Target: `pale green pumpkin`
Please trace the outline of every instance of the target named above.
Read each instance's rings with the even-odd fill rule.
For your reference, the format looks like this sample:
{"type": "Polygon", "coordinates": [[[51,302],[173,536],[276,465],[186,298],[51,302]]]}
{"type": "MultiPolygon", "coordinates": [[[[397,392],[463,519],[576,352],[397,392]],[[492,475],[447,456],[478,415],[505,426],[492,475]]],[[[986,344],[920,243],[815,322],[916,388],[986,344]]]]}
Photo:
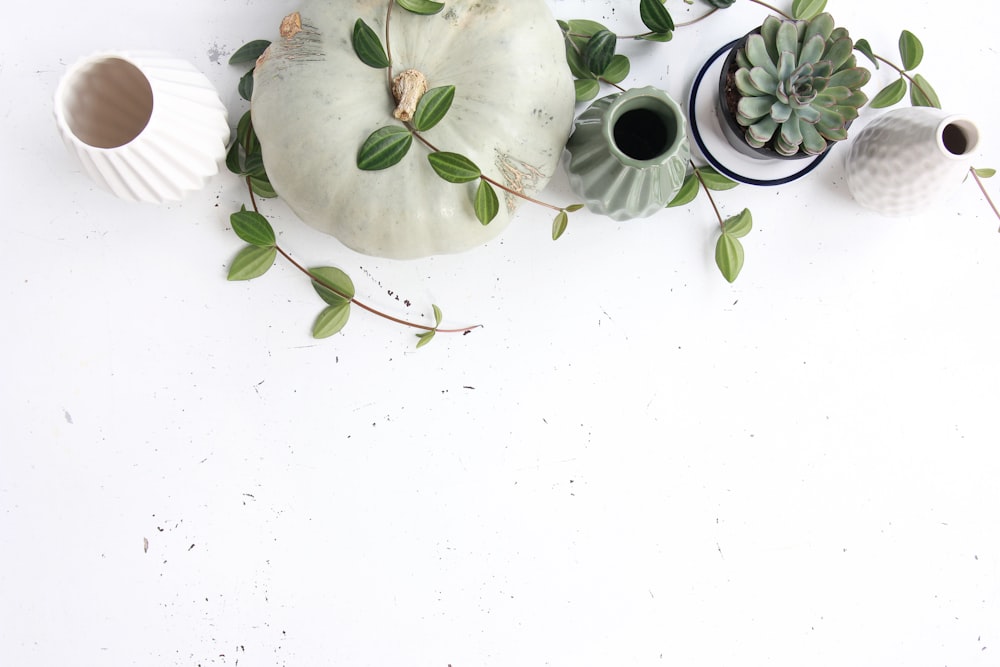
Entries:
{"type": "MultiPolygon", "coordinates": [[[[387,83],[387,71],[366,66],[353,51],[351,36],[357,19],[362,19],[385,41],[386,0],[311,0],[282,25],[282,36],[276,39],[257,63],[251,107],[253,124],[262,146],[265,167],[276,192],[304,222],[332,235],[357,252],[387,258],[414,258],[469,250],[494,238],[506,227],[521,199],[498,190],[501,210],[490,224],[483,226],[476,217],[473,205],[477,182],[458,184],[442,181],[427,161],[428,149],[416,141],[400,163],[381,171],[361,171],[356,164],[359,147],[374,130],[400,122],[392,117],[396,105],[387,83]]],[[[574,91],[560,30],[544,0],[450,0],[443,11],[432,16],[415,15],[395,6],[390,19],[389,48],[396,74],[412,68],[425,75],[428,87],[455,85],[455,99],[446,117],[423,135],[440,150],[458,153],[472,160],[484,174],[530,197],[542,190],[557,168],[574,119],[574,91]]]]}

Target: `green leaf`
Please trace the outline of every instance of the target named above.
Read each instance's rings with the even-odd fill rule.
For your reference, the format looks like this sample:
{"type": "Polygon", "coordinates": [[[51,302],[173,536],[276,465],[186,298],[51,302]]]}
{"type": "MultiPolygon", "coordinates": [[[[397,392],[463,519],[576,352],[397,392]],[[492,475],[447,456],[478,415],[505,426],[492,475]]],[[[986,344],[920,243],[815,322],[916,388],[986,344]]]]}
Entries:
{"type": "Polygon", "coordinates": [[[275,245],[276,237],[272,227],[264,216],[254,211],[247,211],[244,205],[239,212],[231,214],[230,219],[231,227],[238,237],[250,245],[262,247],[271,247],[275,245]]]}
{"type": "MultiPolygon", "coordinates": [[[[624,80],[628,75],[630,71],[630,63],[629,58],[621,54],[616,54],[609,65],[604,72],[601,78],[609,83],[616,84],[624,80]]],[[[657,2],[660,0],[653,0],[657,2]]]]}
{"type": "Polygon", "coordinates": [[[654,33],[639,35],[637,39],[656,42],[667,42],[672,40],[673,32],[665,32],[661,33],[654,33]]]}
{"type": "Polygon", "coordinates": [[[277,197],[277,194],[267,179],[251,176],[250,177],[251,187],[254,193],[259,196],[265,198],[273,198],[277,197]]]}
{"type": "Polygon", "coordinates": [[[569,213],[575,212],[583,209],[586,205],[578,203],[564,207],[563,210],[569,213]]]}
{"type": "Polygon", "coordinates": [[[598,22],[587,19],[574,19],[567,22],[569,32],[574,35],[573,39],[577,45],[583,47],[588,39],[597,33],[608,29],[605,25],[598,22]]]}
{"type": "Polygon", "coordinates": [[[355,23],[352,36],[352,43],[355,53],[364,64],[377,69],[389,68],[390,63],[380,39],[373,29],[366,24],[360,17],[355,23]]]}
{"type": "Polygon", "coordinates": [[[318,295],[329,305],[334,306],[353,299],[355,295],[355,287],[349,276],[343,271],[335,267],[317,267],[308,269],[312,278],[312,284],[318,295]]]}
{"type": "Polygon", "coordinates": [[[854,48],[864,55],[872,62],[876,69],[880,68],[880,64],[876,57],[870,44],[867,39],[859,39],[854,42],[854,48]]]}
{"type": "Polygon", "coordinates": [[[924,53],[923,45],[917,37],[911,32],[907,30],[903,30],[900,35],[898,43],[903,69],[908,71],[916,68],[922,60],[924,53]]]}
{"type": "Polygon", "coordinates": [[[691,173],[685,179],[681,187],[673,199],[667,204],[667,208],[682,206],[688,204],[696,198],[700,188],[700,184],[695,174],[691,173]]]}
{"type": "Polygon", "coordinates": [[[709,4],[710,4],[717,8],[722,9],[730,7],[734,4],[735,0],[707,0],[709,4]]]}
{"type": "Polygon", "coordinates": [[[243,174],[252,176],[260,179],[267,180],[267,177],[264,165],[261,151],[259,149],[247,155],[246,155],[243,168],[243,174]]]}
{"type": "Polygon", "coordinates": [[[715,169],[709,166],[699,167],[697,171],[705,185],[709,190],[718,191],[728,190],[736,187],[738,183],[722,175],[715,169]]]}
{"type": "Polygon", "coordinates": [[[991,178],[996,174],[996,170],[992,168],[975,168],[974,171],[977,176],[981,178],[991,178]]]}
{"type": "Polygon", "coordinates": [[[651,31],[655,33],[667,33],[673,31],[675,27],[674,22],[668,11],[661,0],[640,0],[640,17],[644,25],[651,31]]]}
{"type": "Polygon", "coordinates": [[[576,79],[574,83],[576,99],[577,103],[591,100],[595,98],[599,92],[600,88],[599,82],[595,79],[576,79]]]}
{"type": "Polygon", "coordinates": [[[743,266],[744,262],[744,250],[742,244],[738,238],[726,233],[722,233],[719,237],[717,242],[715,254],[716,264],[727,281],[731,283],[735,281],[743,266]]]}
{"type": "Polygon", "coordinates": [[[724,232],[736,238],[741,238],[747,235],[752,229],[752,216],[750,211],[745,208],[740,213],[725,220],[723,224],[724,232]]]}
{"type": "Polygon", "coordinates": [[[267,40],[254,40],[243,45],[233,53],[228,61],[230,65],[245,64],[243,63],[254,62],[260,57],[270,44],[271,42],[267,40]]]}
{"type": "Polygon", "coordinates": [[[440,308],[436,304],[432,304],[432,309],[434,314],[435,322],[435,328],[440,327],[443,320],[443,314],[440,308]]]}
{"type": "Polygon", "coordinates": [[[273,264],[277,255],[276,247],[262,247],[254,245],[248,245],[239,252],[231,264],[227,279],[233,281],[250,280],[264,274],[273,264]]]}
{"type": "Polygon", "coordinates": [[[452,183],[462,183],[474,180],[481,176],[481,171],[471,160],[457,153],[438,151],[428,154],[428,160],[436,173],[445,180],[452,183]]]}
{"type": "Polygon", "coordinates": [[[329,337],[341,331],[348,322],[351,310],[351,306],[350,302],[343,302],[336,305],[329,306],[322,311],[317,318],[314,324],[312,332],[313,337],[317,339],[321,339],[329,337]]]}
{"type": "Polygon", "coordinates": [[[588,71],[584,62],[582,54],[569,41],[566,46],[566,53],[567,63],[573,76],[579,79],[595,79],[594,75],[588,71]]]}
{"type": "Polygon", "coordinates": [[[431,0],[397,0],[397,4],[404,9],[415,14],[424,15],[432,15],[441,11],[445,7],[444,3],[431,0]]]}
{"type": "Polygon", "coordinates": [[[241,147],[238,140],[234,140],[228,149],[225,162],[228,170],[234,174],[239,175],[243,175],[243,168],[241,160],[241,147]]]}
{"type": "Polygon", "coordinates": [[[483,225],[489,224],[499,212],[499,201],[495,191],[491,184],[481,179],[475,195],[474,206],[477,218],[483,225]]]}
{"type": "Polygon", "coordinates": [[[381,170],[397,164],[407,153],[412,143],[412,133],[405,126],[391,125],[379,129],[372,133],[364,142],[358,152],[357,161],[358,168],[369,171],[381,170]]]}
{"type": "Polygon", "coordinates": [[[242,76],[238,84],[238,94],[245,100],[250,101],[253,93],[254,78],[254,70],[252,69],[242,76]]]}
{"type": "Polygon", "coordinates": [[[444,118],[451,106],[455,95],[455,86],[449,85],[429,89],[421,98],[413,115],[413,124],[416,129],[421,132],[429,130],[444,118]]]}
{"type": "Polygon", "coordinates": [[[421,348],[431,342],[435,335],[436,331],[430,330],[420,334],[416,334],[418,341],[416,345],[417,349],[421,348]]]}
{"type": "Polygon", "coordinates": [[[552,238],[554,241],[559,239],[567,229],[568,225],[568,215],[566,210],[560,210],[553,221],[552,230],[552,238]]]}
{"type": "Polygon", "coordinates": [[[913,74],[913,82],[910,86],[910,101],[913,106],[918,106],[931,107],[941,109],[941,104],[937,94],[926,79],[921,74],[913,74]]]}
{"type": "Polygon", "coordinates": [[[827,4],[827,0],[793,0],[792,5],[792,15],[795,19],[810,20],[822,12],[827,4]]]}
{"type": "Polygon", "coordinates": [[[255,149],[257,144],[256,134],[253,130],[251,113],[248,109],[241,117],[237,126],[237,140],[247,151],[251,151],[255,149]]]}
{"type": "Polygon", "coordinates": [[[609,30],[601,30],[592,36],[585,47],[583,55],[587,69],[596,76],[601,76],[611,63],[614,56],[617,43],[617,36],[609,30]]]}
{"type": "Polygon", "coordinates": [[[895,104],[902,100],[907,90],[907,82],[902,77],[884,87],[870,102],[870,108],[886,108],[895,104]]]}

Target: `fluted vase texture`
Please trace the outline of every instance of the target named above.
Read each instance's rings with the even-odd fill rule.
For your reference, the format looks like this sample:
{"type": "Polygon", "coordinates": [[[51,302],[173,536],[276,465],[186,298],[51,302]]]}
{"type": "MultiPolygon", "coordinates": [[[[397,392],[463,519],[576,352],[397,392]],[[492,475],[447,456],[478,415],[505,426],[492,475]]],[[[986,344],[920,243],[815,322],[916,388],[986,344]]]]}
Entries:
{"type": "Polygon", "coordinates": [[[130,52],[102,52],[81,59],[66,71],[56,90],[54,110],[58,129],[71,153],[77,157],[87,173],[96,183],[122,199],[158,203],[181,200],[187,193],[202,188],[210,177],[218,173],[230,135],[226,110],[215,89],[205,76],[189,63],[162,53],[130,52]]]}
{"type": "Polygon", "coordinates": [[[577,118],[573,133],[567,143],[569,158],[567,168],[570,185],[591,210],[618,220],[646,217],[661,209],[674,198],[684,181],[690,156],[686,120],[680,107],[665,91],[649,86],[613,94],[596,101],[577,118]]]}
{"type": "Polygon", "coordinates": [[[845,162],[846,177],[849,189],[856,200],[865,207],[889,216],[901,216],[915,214],[938,202],[955,189],[966,177],[979,141],[978,126],[967,117],[928,107],[904,107],[888,111],[865,127],[852,143],[845,162]]]}

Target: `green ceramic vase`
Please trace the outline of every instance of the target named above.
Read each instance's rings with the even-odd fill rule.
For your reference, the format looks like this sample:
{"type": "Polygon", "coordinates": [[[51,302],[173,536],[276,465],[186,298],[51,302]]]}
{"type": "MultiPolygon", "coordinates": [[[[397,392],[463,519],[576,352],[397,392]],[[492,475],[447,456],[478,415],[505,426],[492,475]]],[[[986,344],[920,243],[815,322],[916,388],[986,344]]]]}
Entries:
{"type": "Polygon", "coordinates": [[[618,220],[646,217],[661,209],[674,198],[684,181],[690,157],[686,120],[679,105],[666,92],[654,87],[642,87],[607,96],[596,101],[579,116],[567,145],[569,156],[567,169],[571,186],[591,210],[618,220]]]}

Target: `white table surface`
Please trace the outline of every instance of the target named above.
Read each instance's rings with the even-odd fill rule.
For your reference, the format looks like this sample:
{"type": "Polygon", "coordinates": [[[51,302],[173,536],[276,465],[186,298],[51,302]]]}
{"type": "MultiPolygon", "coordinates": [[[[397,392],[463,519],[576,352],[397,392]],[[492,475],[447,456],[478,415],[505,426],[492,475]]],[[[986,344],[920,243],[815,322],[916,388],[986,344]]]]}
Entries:
{"type": "MultiPolygon", "coordinates": [[[[238,179],[226,172],[182,203],[157,207],[119,201],[91,184],[61,144],[51,116],[51,96],[64,69],[84,54],[111,48],[162,49],[194,62],[218,87],[235,120],[245,107],[234,92],[241,69],[226,65],[228,55],[247,40],[272,37],[293,0],[9,3],[0,62],[0,183],[4,184],[0,278],[0,665],[402,665],[431,667],[645,665],[1000,665],[1000,457],[998,453],[1000,225],[970,181],[933,211],[907,219],[887,219],[860,209],[846,192],[841,149],[808,178],[777,190],[744,186],[717,196],[724,213],[753,210],[745,270],[733,286],[721,278],[712,261],[716,224],[705,197],[645,220],[618,222],[579,212],[558,244],[549,239],[549,212],[525,206],[502,239],[464,255],[401,263],[361,257],[300,223],[278,201],[263,206],[286,247],[308,264],[336,264],[351,273],[362,299],[408,317],[427,318],[431,302],[442,305],[446,325],[484,324],[468,336],[444,336],[416,352],[413,333],[357,311],[342,335],[313,341],[309,328],[321,305],[307,282],[285,263],[249,284],[225,281],[227,265],[240,246],[227,217],[247,199],[238,179]]],[[[930,0],[829,1],[837,21],[891,57],[901,28],[913,30],[927,47],[923,72],[949,109],[977,118],[983,137],[976,164],[1000,167],[995,9],[985,0],[950,5],[930,0]]],[[[767,14],[746,0],[662,44],[627,44],[635,68],[626,85],[658,85],[682,99],[701,63],[722,43],[753,28],[767,14]]],[[[550,0],[557,18],[599,18],[623,33],[639,28],[638,1],[550,0]]],[[[677,22],[706,10],[705,4],[666,0],[677,22]]],[[[561,173],[545,194],[557,202],[573,198],[561,173]]]]}

